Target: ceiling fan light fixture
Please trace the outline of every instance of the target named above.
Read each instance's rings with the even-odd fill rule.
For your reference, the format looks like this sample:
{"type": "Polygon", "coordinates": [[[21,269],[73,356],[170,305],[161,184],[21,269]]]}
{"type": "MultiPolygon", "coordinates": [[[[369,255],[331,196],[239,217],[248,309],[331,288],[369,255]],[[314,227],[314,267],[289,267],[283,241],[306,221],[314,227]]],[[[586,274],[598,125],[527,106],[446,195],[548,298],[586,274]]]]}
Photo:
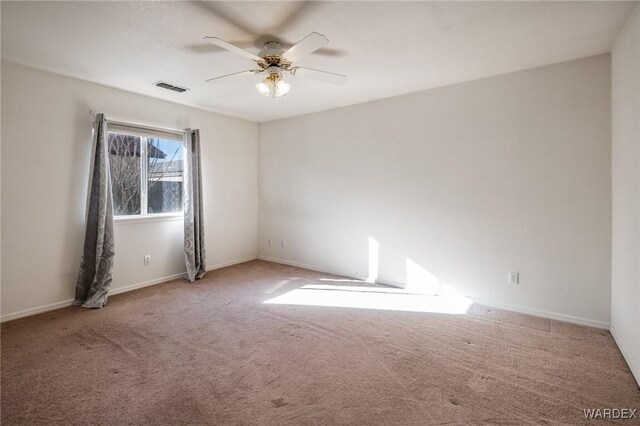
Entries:
{"type": "Polygon", "coordinates": [[[267,97],[280,98],[285,96],[290,90],[290,84],[282,79],[281,75],[279,71],[272,71],[264,80],[256,84],[256,90],[262,95],[267,97]]]}
{"type": "Polygon", "coordinates": [[[290,90],[290,84],[284,80],[280,79],[276,84],[275,86],[274,93],[274,97],[279,98],[286,96],[287,94],[290,90]]]}
{"type": "MultiPolygon", "coordinates": [[[[270,86],[264,81],[262,81],[258,83],[257,82],[256,87],[257,91],[261,94],[268,97],[270,96],[271,90],[270,86]]],[[[264,79],[267,80],[269,79],[264,79]]]]}

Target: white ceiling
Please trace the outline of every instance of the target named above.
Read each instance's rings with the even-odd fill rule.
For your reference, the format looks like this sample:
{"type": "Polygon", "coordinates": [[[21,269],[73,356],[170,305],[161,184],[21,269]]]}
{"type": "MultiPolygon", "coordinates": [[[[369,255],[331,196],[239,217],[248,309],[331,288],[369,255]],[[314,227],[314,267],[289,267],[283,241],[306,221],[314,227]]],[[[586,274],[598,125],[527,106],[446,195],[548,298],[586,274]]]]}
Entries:
{"type": "Polygon", "coordinates": [[[3,2],[1,6],[2,58],[32,66],[192,106],[260,122],[344,106],[465,81],[608,52],[636,2],[214,2],[3,2]],[[256,41],[267,41],[265,35],[273,35],[288,43],[295,43],[314,30],[326,35],[330,42],[325,50],[300,61],[297,65],[347,74],[350,79],[341,87],[296,76],[291,78],[291,93],[285,98],[276,100],[263,97],[254,89],[255,75],[212,84],[202,83],[207,78],[252,68],[253,62],[204,42],[203,36],[217,36],[256,53],[260,50],[256,41]],[[152,86],[158,79],[190,88],[189,92],[178,94],[152,86]]]}

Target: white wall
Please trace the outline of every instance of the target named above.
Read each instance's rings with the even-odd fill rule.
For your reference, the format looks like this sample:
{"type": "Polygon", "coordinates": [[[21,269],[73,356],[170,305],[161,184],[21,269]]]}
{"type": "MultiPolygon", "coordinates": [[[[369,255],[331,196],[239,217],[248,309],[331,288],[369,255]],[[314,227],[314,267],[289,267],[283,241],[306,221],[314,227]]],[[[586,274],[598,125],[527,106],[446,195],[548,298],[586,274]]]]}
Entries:
{"type": "MultiPolygon", "coordinates": [[[[369,273],[369,236],[379,243],[378,281],[403,284],[426,271],[471,297],[514,308],[602,326],[609,322],[611,226],[610,79],[608,54],[374,102],[260,125],[260,253],[263,257],[366,278],[369,273]],[[509,270],[521,272],[520,286],[507,285],[506,278],[509,270]]],[[[90,149],[90,108],[128,120],[170,127],[196,127],[202,129],[207,247],[210,267],[256,257],[258,127],[254,124],[2,61],[2,89],[2,317],[9,318],[72,299],[83,238],[90,149]]],[[[117,250],[114,291],[183,273],[181,221],[116,225],[117,250]],[[142,266],[144,253],[153,255],[152,266],[142,266]]]]}
{"type": "Polygon", "coordinates": [[[615,43],[612,53],[612,186],[613,190],[612,209],[612,287],[611,330],[638,382],[640,383],[640,6],[636,6],[635,10],[615,43]]]}
{"type": "Polygon", "coordinates": [[[261,124],[259,148],[260,228],[259,253],[261,257],[359,277],[369,276],[369,236],[379,243],[378,281],[408,283],[418,276],[432,276],[471,297],[525,311],[605,327],[610,319],[611,191],[610,56],[602,55],[360,105],[261,124]],[[507,284],[508,271],[520,271],[520,286],[507,284]]]}
{"type": "MultiPolygon", "coordinates": [[[[85,212],[91,149],[91,124],[90,109],[130,121],[175,128],[193,127],[201,129],[205,226],[209,268],[256,257],[257,219],[257,124],[227,117],[3,61],[2,66],[2,165],[2,283],[1,300],[2,318],[7,319],[35,312],[41,307],[63,305],[73,298],[84,235],[85,212]]],[[[181,220],[138,224],[118,224],[115,231],[116,253],[113,288],[117,291],[130,286],[155,281],[184,272],[181,220]],[[144,254],[152,254],[152,266],[143,266],[144,254]]]]}

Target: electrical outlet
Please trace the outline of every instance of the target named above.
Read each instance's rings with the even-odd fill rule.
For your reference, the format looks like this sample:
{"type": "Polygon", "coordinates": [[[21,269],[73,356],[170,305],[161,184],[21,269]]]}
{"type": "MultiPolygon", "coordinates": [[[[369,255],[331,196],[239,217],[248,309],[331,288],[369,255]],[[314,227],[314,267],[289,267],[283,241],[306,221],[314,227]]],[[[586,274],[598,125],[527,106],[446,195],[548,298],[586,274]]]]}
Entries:
{"type": "Polygon", "coordinates": [[[267,241],[267,245],[270,246],[272,245],[272,241],[270,237],[267,241]]]}
{"type": "Polygon", "coordinates": [[[509,276],[508,279],[510,284],[513,284],[518,285],[519,283],[519,273],[517,272],[509,272],[509,276]]]}
{"type": "Polygon", "coordinates": [[[144,258],[144,265],[150,265],[151,263],[151,255],[145,255],[144,258]]]}
{"type": "Polygon", "coordinates": [[[285,244],[284,240],[280,240],[281,246],[281,248],[285,248],[285,244]]]}

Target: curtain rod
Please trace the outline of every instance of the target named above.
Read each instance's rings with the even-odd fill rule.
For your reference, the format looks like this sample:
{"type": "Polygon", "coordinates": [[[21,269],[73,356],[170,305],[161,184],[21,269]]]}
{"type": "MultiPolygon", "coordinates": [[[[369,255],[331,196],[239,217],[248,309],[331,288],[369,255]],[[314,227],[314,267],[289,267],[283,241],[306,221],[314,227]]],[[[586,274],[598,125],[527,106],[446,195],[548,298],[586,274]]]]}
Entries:
{"type": "MultiPolygon", "coordinates": [[[[105,119],[109,122],[115,124],[126,126],[134,127],[147,130],[157,130],[166,132],[177,133],[182,135],[186,134],[186,130],[182,129],[177,129],[165,127],[146,124],[133,122],[112,117],[105,114],[105,119]]],[[[89,112],[92,117],[94,117],[97,115],[91,109],[89,112]]]]}

